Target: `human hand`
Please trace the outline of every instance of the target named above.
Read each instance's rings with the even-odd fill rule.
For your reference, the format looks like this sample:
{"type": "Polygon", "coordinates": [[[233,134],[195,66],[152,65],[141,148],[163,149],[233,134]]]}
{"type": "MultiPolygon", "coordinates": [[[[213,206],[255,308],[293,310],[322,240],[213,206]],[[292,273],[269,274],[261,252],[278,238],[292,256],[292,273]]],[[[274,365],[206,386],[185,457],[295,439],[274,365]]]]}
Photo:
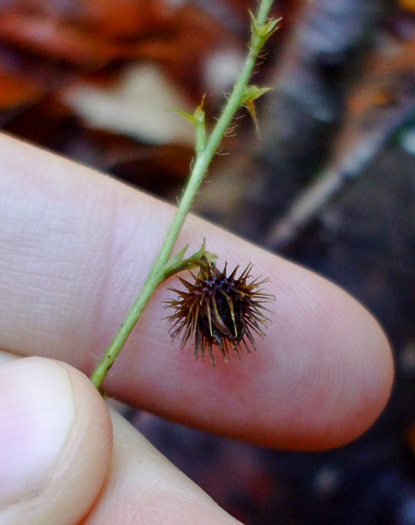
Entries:
{"type": "MultiPolygon", "coordinates": [[[[127,524],[228,524],[237,523],[163,457],[124,419],[109,410],[83,372],[90,374],[124,318],[146,276],[170,224],[174,208],[93,171],[7,137],[0,136],[0,346],[4,351],[0,374],[0,525],[127,524]],[[10,353],[25,358],[11,360],[10,353]]],[[[265,340],[257,340],[257,351],[225,364],[219,358],[215,367],[193,359],[191,348],[182,353],[168,335],[162,301],[170,296],[167,283],[157,291],[105,382],[106,391],[117,398],[176,421],[230,437],[272,447],[299,449],[323,449],[344,444],[365,431],[379,415],[389,396],[394,370],[389,345],[378,323],[360,304],[334,285],[311,272],[252,245],[196,217],[189,217],[179,240],[178,249],[189,243],[189,252],[198,250],[204,236],[209,250],[219,255],[218,266],[255,263],[255,274],[272,278],[266,292],[276,294],[275,312],[265,340]]]]}

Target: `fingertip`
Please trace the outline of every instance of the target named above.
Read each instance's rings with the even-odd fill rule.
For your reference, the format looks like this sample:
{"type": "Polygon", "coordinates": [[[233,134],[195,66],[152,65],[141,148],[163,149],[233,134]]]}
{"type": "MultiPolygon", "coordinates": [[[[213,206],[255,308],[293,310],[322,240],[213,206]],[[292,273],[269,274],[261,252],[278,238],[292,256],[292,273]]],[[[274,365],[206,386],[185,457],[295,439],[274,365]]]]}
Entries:
{"type": "Polygon", "coordinates": [[[310,279],[315,279],[313,286],[319,287],[315,296],[314,305],[318,313],[316,324],[310,323],[310,316],[302,315],[302,322],[308,325],[309,346],[303,354],[304,361],[310,359],[312,370],[308,369],[303,376],[307,379],[303,385],[303,409],[297,406],[297,424],[292,427],[298,429],[298,443],[290,439],[290,446],[294,448],[317,450],[333,448],[344,445],[357,438],[371,427],[379,417],[387,404],[391,393],[394,375],[393,355],[388,338],[376,318],[358,301],[334,284],[316,275],[312,275],[310,279]]]}
{"type": "Polygon", "coordinates": [[[0,366],[1,383],[4,390],[0,407],[1,438],[9,444],[8,448],[3,447],[8,453],[8,462],[0,462],[2,468],[1,475],[7,479],[7,490],[0,495],[0,524],[23,523],[28,525],[50,523],[61,524],[78,522],[88,511],[101,489],[110,460],[112,447],[112,430],[110,418],[105,404],[88,379],[80,372],[66,364],[42,358],[33,357],[7,362],[0,366]]]}
{"type": "Polygon", "coordinates": [[[344,322],[348,324],[347,332],[349,339],[347,358],[349,363],[340,362],[338,368],[339,390],[344,392],[344,397],[346,401],[343,406],[343,421],[336,420],[335,413],[335,407],[333,407],[333,421],[337,421],[326,448],[330,448],[345,444],[355,439],[372,427],[384,410],[390,398],[394,380],[394,361],[391,346],[388,338],[378,321],[371,313],[353,298],[348,299],[354,302],[354,308],[349,309],[350,318],[344,322]]]}

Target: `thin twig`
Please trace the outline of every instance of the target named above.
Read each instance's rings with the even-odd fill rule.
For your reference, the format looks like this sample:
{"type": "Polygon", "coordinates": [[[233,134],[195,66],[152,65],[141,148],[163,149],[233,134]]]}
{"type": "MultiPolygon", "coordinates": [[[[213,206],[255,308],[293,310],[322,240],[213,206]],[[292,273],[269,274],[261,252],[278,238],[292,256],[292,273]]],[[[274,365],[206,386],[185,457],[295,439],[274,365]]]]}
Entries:
{"type": "Polygon", "coordinates": [[[170,275],[167,271],[169,260],[174,246],[212,159],[215,155],[236,113],[246,99],[246,90],[259,54],[267,40],[278,27],[279,19],[267,21],[273,0],[261,0],[256,17],[252,16],[252,34],[248,56],[232,91],[225,104],[218,120],[210,135],[206,138],[203,102],[193,115],[182,114],[196,126],[196,156],[187,185],[178,206],[177,211],[163,245],[137,299],[104,356],[91,376],[91,381],[99,390],[106,375],[123,347],[156,288],[170,275]]]}

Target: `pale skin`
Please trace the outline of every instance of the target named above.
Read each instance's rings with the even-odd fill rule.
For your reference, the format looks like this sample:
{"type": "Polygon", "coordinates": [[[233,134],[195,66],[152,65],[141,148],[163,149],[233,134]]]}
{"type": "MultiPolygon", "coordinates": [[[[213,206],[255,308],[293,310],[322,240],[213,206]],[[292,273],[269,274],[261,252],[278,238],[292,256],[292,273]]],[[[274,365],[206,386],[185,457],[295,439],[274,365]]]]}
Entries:
{"type": "MultiPolygon", "coordinates": [[[[237,523],[171,464],[119,415],[111,413],[86,376],[90,374],[128,311],[164,238],[174,211],[172,207],[98,173],[3,135],[0,139],[0,347],[3,351],[0,371],[0,524],[164,524],[226,524],[237,523]]],[[[266,338],[257,340],[257,351],[223,363],[218,352],[216,368],[208,362],[195,361],[191,345],[180,353],[180,341],[170,342],[162,301],[171,297],[167,282],[156,293],[103,386],[110,395],[183,424],[249,442],[276,448],[309,450],[335,447],[354,439],[372,425],[385,406],[392,387],[393,365],[390,348],[382,329],[369,312],[339,288],[311,272],[259,248],[196,217],[189,217],[178,241],[177,250],[190,243],[189,254],[198,250],[205,236],[208,250],[219,255],[218,268],[228,261],[229,268],[254,262],[253,274],[271,278],[265,289],[277,297],[266,338]]]]}

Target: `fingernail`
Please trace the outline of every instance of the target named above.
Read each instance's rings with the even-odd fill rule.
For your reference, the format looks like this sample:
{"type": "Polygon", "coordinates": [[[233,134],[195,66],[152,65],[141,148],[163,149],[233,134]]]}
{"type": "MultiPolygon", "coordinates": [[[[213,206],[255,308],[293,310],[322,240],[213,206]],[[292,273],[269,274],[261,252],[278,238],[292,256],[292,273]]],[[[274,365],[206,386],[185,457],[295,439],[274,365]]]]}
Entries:
{"type": "Polygon", "coordinates": [[[0,366],[0,506],[6,506],[37,495],[46,486],[52,475],[70,434],[75,419],[75,409],[72,385],[68,374],[64,368],[55,362],[40,358],[33,357],[7,362],[0,366]]]}

